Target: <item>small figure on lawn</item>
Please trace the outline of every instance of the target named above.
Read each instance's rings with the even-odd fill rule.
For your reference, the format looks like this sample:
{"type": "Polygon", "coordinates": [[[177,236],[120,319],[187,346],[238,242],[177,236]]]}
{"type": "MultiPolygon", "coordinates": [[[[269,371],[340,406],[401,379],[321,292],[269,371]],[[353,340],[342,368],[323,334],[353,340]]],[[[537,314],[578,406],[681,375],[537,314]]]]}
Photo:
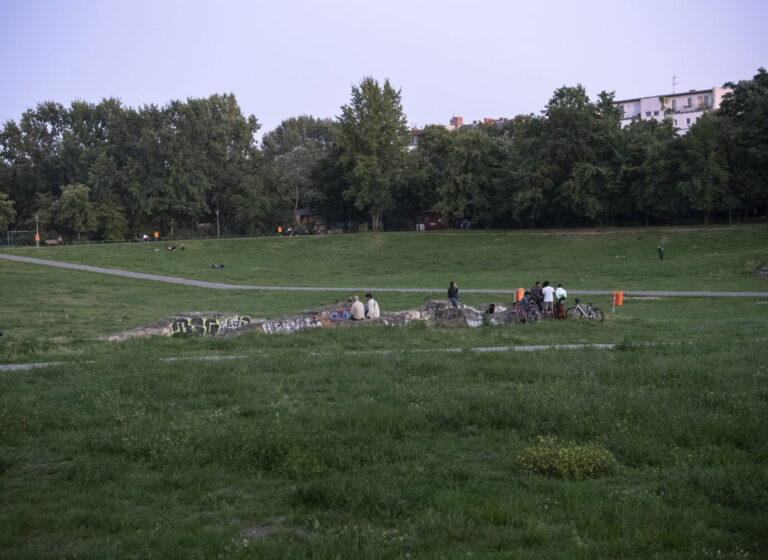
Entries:
{"type": "Polygon", "coordinates": [[[448,297],[453,307],[458,307],[459,299],[459,291],[457,285],[455,281],[451,281],[449,286],[448,293],[448,297]]]}

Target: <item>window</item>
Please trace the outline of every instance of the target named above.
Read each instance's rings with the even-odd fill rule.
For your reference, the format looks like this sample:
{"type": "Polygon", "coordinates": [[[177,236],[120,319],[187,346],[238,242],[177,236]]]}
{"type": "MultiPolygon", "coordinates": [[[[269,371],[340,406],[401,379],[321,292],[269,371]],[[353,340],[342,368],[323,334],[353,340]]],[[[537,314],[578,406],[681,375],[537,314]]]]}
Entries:
{"type": "Polygon", "coordinates": [[[692,99],[693,98],[689,97],[687,99],[687,107],[692,107],[692,99]]]}
{"type": "Polygon", "coordinates": [[[677,126],[678,124],[677,119],[674,119],[674,125],[677,126]]]}
{"type": "Polygon", "coordinates": [[[646,111],[645,115],[647,118],[651,117],[651,113],[650,111],[646,111]]]}
{"type": "Polygon", "coordinates": [[[672,99],[671,103],[671,107],[672,111],[676,111],[676,99],[672,99]]]}
{"type": "Polygon", "coordinates": [[[689,125],[691,124],[691,120],[690,118],[686,118],[686,124],[689,125]]]}
{"type": "Polygon", "coordinates": [[[653,114],[655,116],[659,116],[659,111],[654,111],[653,114]]]}

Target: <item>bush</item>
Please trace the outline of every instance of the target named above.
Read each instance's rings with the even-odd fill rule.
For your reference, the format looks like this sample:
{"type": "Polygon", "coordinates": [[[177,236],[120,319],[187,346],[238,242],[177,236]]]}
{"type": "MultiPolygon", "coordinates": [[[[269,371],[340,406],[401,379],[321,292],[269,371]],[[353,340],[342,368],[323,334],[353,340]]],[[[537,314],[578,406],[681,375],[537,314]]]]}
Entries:
{"type": "Polygon", "coordinates": [[[598,444],[592,443],[580,445],[570,442],[559,442],[555,436],[538,436],[538,443],[523,450],[516,460],[518,466],[533,473],[558,476],[577,479],[591,478],[615,472],[618,467],[618,463],[612,453],[598,444]]]}

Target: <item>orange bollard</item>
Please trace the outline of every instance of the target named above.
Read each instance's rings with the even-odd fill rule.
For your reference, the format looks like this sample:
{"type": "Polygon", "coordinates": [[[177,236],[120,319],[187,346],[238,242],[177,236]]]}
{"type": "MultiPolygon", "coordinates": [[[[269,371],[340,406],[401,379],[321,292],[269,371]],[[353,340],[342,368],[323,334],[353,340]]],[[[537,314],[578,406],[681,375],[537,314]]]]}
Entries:
{"type": "Polygon", "coordinates": [[[615,292],[616,296],[616,306],[622,306],[623,304],[623,291],[617,291],[615,292]]]}
{"type": "Polygon", "coordinates": [[[515,297],[515,301],[517,302],[521,301],[524,295],[524,288],[519,288],[516,290],[515,297]]]}

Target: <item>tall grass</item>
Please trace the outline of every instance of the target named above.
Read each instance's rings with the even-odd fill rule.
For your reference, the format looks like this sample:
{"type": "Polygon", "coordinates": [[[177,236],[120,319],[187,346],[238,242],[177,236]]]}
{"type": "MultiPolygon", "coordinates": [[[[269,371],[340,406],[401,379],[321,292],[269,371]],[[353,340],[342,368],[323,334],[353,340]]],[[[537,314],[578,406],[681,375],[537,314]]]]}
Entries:
{"type": "MultiPolygon", "coordinates": [[[[344,293],[214,291],[0,261],[0,362],[63,362],[32,370],[0,371],[0,549],[4,558],[549,558],[759,558],[768,555],[768,418],[766,302],[742,298],[629,299],[612,313],[607,297],[593,299],[608,316],[602,324],[568,321],[470,329],[369,327],[319,330],[292,335],[247,335],[234,339],[183,337],[103,343],[96,336],[134,327],[180,311],[216,309],[270,318],[338,300],[344,293]],[[476,352],[476,348],[563,344],[616,343],[615,349],[476,352]],[[554,442],[537,464],[553,468],[530,468],[541,441],[554,442]],[[607,468],[587,470],[596,453],[607,459],[607,468]]],[[[260,262],[272,271],[282,254],[293,283],[324,285],[342,271],[351,282],[392,281],[420,288],[451,276],[462,284],[515,286],[518,278],[542,278],[550,269],[575,282],[578,266],[590,271],[590,288],[625,287],[647,265],[613,266],[594,253],[626,243],[634,259],[662,231],[627,231],[611,236],[522,235],[498,232],[451,236],[379,235],[189,244],[186,253],[156,253],[145,247],[50,248],[50,255],[145,271],[206,278],[201,267],[209,260],[233,262],[260,262]],[[373,242],[387,263],[399,253],[427,255],[421,270],[406,256],[389,278],[331,263],[370,248],[373,242]],[[494,247],[513,239],[525,258],[504,260],[494,247]],[[582,260],[551,260],[541,253],[584,254],[582,260]],[[135,263],[119,254],[137,250],[135,263]]],[[[762,289],[742,259],[764,262],[763,228],[746,228],[745,232],[667,232],[667,263],[649,262],[657,276],[637,280],[637,288],[762,289]],[[677,269],[674,254],[687,243],[690,250],[677,269]],[[707,270],[699,252],[719,263],[707,270]],[[719,279],[710,284],[706,271],[716,271],[719,279]]],[[[423,304],[424,294],[377,293],[383,309],[403,309],[423,304]]],[[[504,301],[504,296],[463,294],[465,302],[504,301]]],[[[237,271],[225,281],[258,282],[237,271]]]]}
{"type": "MultiPolygon", "coordinates": [[[[714,344],[638,347],[614,351],[596,350],[444,355],[438,353],[350,354],[338,349],[322,355],[299,350],[218,362],[160,362],[156,356],[135,354],[132,360],[99,358],[92,362],[3,375],[3,394],[0,398],[2,514],[0,543],[12,558],[71,557],[308,557],[431,558],[582,557],[699,557],[717,551],[736,558],[741,550],[756,558],[766,553],[767,492],[765,344],[749,342],[738,348],[714,344]],[[542,435],[581,445],[597,445],[615,455],[619,470],[591,480],[529,473],[517,460],[542,435]]],[[[415,340],[428,331],[410,329],[415,340]]]]}

